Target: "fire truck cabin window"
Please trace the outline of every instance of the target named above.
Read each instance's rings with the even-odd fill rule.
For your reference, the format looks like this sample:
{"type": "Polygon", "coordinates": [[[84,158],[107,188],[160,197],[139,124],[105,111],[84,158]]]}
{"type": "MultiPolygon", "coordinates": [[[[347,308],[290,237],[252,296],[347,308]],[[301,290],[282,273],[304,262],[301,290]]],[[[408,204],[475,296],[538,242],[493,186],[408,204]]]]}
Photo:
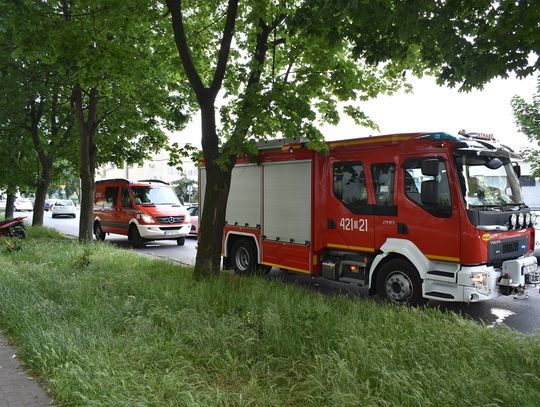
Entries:
{"type": "Polygon", "coordinates": [[[386,163],[382,164],[375,164],[371,166],[372,177],[375,194],[376,205],[385,206],[390,206],[394,205],[393,193],[394,189],[394,180],[395,166],[391,163],[386,163]]]}
{"type": "Polygon", "coordinates": [[[426,157],[407,159],[403,165],[403,174],[404,190],[407,197],[412,201],[436,217],[451,217],[451,195],[448,176],[448,172],[443,158],[426,157]],[[435,165],[437,169],[436,174],[432,175],[427,175],[422,172],[422,163],[428,160],[432,161],[436,160],[435,165]]]}
{"type": "Polygon", "coordinates": [[[333,172],[333,190],[335,197],[341,201],[352,213],[362,213],[365,209],[368,203],[368,195],[366,185],[365,175],[363,166],[359,163],[339,163],[334,165],[333,172]]]}

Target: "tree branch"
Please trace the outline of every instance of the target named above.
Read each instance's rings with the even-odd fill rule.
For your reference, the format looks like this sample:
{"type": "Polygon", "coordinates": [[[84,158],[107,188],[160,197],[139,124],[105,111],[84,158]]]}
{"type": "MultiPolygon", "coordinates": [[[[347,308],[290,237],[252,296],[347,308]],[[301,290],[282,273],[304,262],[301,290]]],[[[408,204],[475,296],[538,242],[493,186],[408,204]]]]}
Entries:
{"type": "Polygon", "coordinates": [[[199,103],[204,102],[206,96],[205,87],[195,66],[193,60],[187,41],[185,29],[183,23],[182,7],[181,0],[166,0],[166,3],[171,15],[176,46],[179,52],[180,58],[189,81],[193,88],[199,103]]]}
{"type": "Polygon", "coordinates": [[[237,15],[238,4],[238,0],[229,0],[227,10],[227,16],[222,36],[216,69],[212,83],[210,87],[210,92],[214,99],[221,87],[227,65],[227,61],[229,56],[231,43],[237,15]]]}

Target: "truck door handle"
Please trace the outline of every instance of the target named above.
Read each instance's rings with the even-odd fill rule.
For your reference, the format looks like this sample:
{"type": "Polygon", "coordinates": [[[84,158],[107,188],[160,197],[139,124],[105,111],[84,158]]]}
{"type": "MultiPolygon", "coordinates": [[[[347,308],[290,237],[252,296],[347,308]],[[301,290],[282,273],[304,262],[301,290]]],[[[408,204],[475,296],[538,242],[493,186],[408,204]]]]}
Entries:
{"type": "Polygon", "coordinates": [[[409,234],[409,229],[407,224],[403,223],[398,223],[398,229],[397,227],[398,234],[409,234]]]}
{"type": "Polygon", "coordinates": [[[327,222],[328,229],[336,229],[336,225],[334,220],[332,219],[328,219],[327,222]]]}

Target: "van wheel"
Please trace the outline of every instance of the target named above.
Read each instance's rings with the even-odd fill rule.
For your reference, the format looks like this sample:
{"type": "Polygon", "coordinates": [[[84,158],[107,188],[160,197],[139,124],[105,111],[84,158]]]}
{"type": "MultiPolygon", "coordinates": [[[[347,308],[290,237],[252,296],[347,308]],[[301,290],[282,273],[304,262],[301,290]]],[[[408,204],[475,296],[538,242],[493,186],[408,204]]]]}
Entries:
{"type": "Polygon", "coordinates": [[[184,237],[186,236],[178,238],[176,240],[178,246],[184,246],[186,238],[184,237]]]}
{"type": "Polygon", "coordinates": [[[383,299],[394,304],[404,304],[416,306],[424,304],[428,301],[422,297],[422,282],[416,269],[406,260],[395,259],[388,262],[382,266],[378,273],[376,282],[378,295],[383,299]]]}
{"type": "Polygon", "coordinates": [[[128,239],[130,242],[133,248],[140,248],[144,246],[144,239],[142,239],[139,232],[138,233],[138,228],[134,225],[132,224],[129,229],[128,235],[128,239]]]}
{"type": "Polygon", "coordinates": [[[257,259],[257,250],[254,241],[250,239],[240,239],[233,244],[231,257],[228,259],[232,264],[233,268],[236,273],[245,275],[252,274],[264,274],[270,271],[271,267],[258,264],[257,259]]]}
{"type": "Polygon", "coordinates": [[[95,222],[94,225],[94,235],[97,241],[104,241],[105,237],[105,232],[102,231],[101,227],[99,222],[95,222]]]}

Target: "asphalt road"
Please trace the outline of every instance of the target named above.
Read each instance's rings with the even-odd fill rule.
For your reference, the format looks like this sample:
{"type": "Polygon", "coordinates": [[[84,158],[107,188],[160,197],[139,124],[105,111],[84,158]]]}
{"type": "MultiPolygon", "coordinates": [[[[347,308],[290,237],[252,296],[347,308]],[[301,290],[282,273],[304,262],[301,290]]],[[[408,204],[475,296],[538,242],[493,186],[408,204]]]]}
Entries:
{"type": "MultiPolygon", "coordinates": [[[[538,288],[528,290],[529,298],[525,300],[516,300],[511,296],[503,297],[487,302],[466,304],[462,303],[449,303],[430,300],[427,306],[436,307],[451,312],[455,312],[472,319],[488,327],[506,326],[523,333],[530,334],[535,332],[540,334],[540,294],[538,288]]],[[[368,298],[366,289],[358,286],[330,281],[319,277],[315,277],[274,269],[268,276],[290,284],[294,284],[329,295],[345,295],[353,297],[368,298]]],[[[193,265],[195,261],[197,240],[193,238],[187,238],[184,246],[177,246],[175,241],[163,241],[150,244],[143,248],[136,249],[137,253],[172,260],[184,264],[193,265]]],[[[50,213],[45,212],[44,225],[54,228],[64,234],[74,236],[78,236],[79,219],[65,218],[52,219],[50,213]]],[[[106,240],[124,249],[133,250],[128,242],[126,237],[118,235],[107,235],[106,240]]],[[[32,212],[21,213],[17,212],[16,215],[28,216],[27,221],[31,222],[32,212]]]]}

